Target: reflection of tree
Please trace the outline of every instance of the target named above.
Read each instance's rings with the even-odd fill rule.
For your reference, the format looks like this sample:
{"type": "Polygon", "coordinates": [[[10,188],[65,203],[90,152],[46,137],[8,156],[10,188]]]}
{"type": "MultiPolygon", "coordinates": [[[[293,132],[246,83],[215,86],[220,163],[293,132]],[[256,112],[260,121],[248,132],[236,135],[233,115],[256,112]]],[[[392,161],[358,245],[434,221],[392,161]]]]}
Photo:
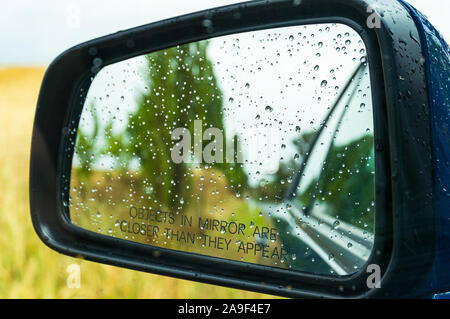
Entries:
{"type": "MultiPolygon", "coordinates": [[[[194,137],[194,120],[202,120],[203,126],[203,131],[210,127],[221,129],[225,134],[223,124],[223,108],[222,93],[217,84],[212,63],[207,57],[208,42],[200,41],[152,53],[147,56],[148,67],[146,91],[137,98],[137,108],[128,116],[126,129],[118,133],[113,131],[113,118],[107,125],[104,131],[105,148],[98,153],[111,155],[116,159],[116,170],[124,172],[130,170],[130,163],[134,160],[138,160],[140,169],[143,173],[145,188],[152,189],[151,196],[164,206],[169,207],[179,204],[181,198],[186,198],[190,195],[192,173],[187,164],[174,164],[171,160],[171,149],[175,142],[171,140],[171,134],[173,130],[180,127],[188,129],[194,137]]],[[[208,166],[221,169],[234,189],[246,188],[247,182],[246,176],[240,166],[220,163],[215,163],[208,166]]],[[[93,145],[83,132],[79,132],[77,144],[78,156],[83,149],[87,149],[93,145]]],[[[90,163],[89,158],[79,158],[84,169],[87,173],[90,163]]],[[[98,128],[97,117],[93,115],[93,120],[98,128]]],[[[98,134],[98,130],[93,135],[98,134]]]]}
{"type": "MultiPolygon", "coordinates": [[[[188,44],[147,55],[146,90],[137,97],[137,108],[126,118],[126,128],[119,132],[113,130],[115,118],[111,118],[107,124],[100,129],[98,114],[101,110],[92,105],[90,112],[94,128],[91,134],[79,130],[76,149],[79,162],[78,177],[82,182],[88,179],[98,154],[115,158],[114,172],[129,177],[133,172],[131,163],[138,161],[141,174],[136,180],[140,188],[137,195],[148,194],[149,203],[156,202],[169,209],[189,202],[194,187],[199,181],[189,164],[174,164],[171,159],[171,150],[175,142],[171,138],[172,131],[178,127],[187,128],[194,136],[194,120],[202,120],[203,130],[212,127],[222,130],[225,142],[223,99],[211,62],[207,57],[208,43],[204,41],[188,44]]],[[[345,146],[332,146],[326,158],[326,163],[318,181],[312,181],[305,191],[293,200],[299,209],[317,204],[324,204],[327,214],[360,227],[366,222],[368,231],[373,231],[373,211],[372,202],[374,197],[373,180],[374,163],[373,158],[373,137],[366,136],[345,146]]],[[[240,164],[216,163],[209,165],[210,173],[221,170],[228,180],[224,189],[231,188],[237,191],[248,190],[252,198],[280,203],[284,200],[291,181],[297,173],[316,132],[306,132],[293,142],[299,157],[297,161],[292,157],[281,162],[278,172],[266,182],[249,189],[246,175],[240,164]]],[[[328,272],[328,266],[293,233],[286,221],[274,219],[273,224],[277,226],[282,244],[298,257],[293,261],[288,261],[293,268],[314,272],[328,272]]],[[[198,204],[208,203],[210,192],[205,192],[198,204]]],[[[207,212],[201,207],[192,206],[199,215],[207,212]]],[[[240,210],[246,213],[250,211],[249,205],[240,210]]],[[[240,214],[240,221],[250,217],[240,214]]],[[[122,178],[124,186],[130,180],[122,178]]],[[[124,193],[131,188],[125,186],[124,193]]]]}

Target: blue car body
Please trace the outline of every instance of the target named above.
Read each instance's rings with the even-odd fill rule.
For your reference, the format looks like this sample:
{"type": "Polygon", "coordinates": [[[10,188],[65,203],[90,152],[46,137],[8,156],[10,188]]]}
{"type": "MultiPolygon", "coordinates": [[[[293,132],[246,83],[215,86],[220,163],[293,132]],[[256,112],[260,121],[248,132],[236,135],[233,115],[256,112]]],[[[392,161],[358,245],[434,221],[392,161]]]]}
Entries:
{"type": "MultiPolygon", "coordinates": [[[[443,286],[450,281],[450,257],[448,253],[450,249],[450,132],[449,128],[450,124],[450,52],[448,44],[423,14],[404,1],[400,0],[410,12],[419,30],[422,42],[428,85],[432,139],[432,153],[434,174],[433,178],[434,186],[434,208],[436,212],[436,227],[437,231],[435,262],[431,280],[434,290],[441,291],[443,286]]],[[[450,293],[435,295],[435,298],[441,298],[450,299],[450,293]]]]}

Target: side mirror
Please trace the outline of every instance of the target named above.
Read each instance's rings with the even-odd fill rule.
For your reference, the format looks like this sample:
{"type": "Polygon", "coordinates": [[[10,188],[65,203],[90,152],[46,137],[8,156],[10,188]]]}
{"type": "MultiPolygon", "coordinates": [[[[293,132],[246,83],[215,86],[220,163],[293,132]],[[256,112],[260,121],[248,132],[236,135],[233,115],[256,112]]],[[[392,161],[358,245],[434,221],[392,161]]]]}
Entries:
{"type": "Polygon", "coordinates": [[[338,0],[256,1],[209,10],[124,31],[76,46],[59,56],[49,67],[40,92],[32,142],[30,193],[32,220],[37,233],[48,246],[64,254],[133,269],[209,283],[291,297],[424,297],[450,288],[450,279],[444,268],[450,264],[448,240],[448,134],[436,128],[448,123],[448,72],[450,64],[445,42],[433,47],[429,34],[435,30],[412,7],[400,1],[338,0]],[[444,116],[434,116],[440,110],[444,116]]]}

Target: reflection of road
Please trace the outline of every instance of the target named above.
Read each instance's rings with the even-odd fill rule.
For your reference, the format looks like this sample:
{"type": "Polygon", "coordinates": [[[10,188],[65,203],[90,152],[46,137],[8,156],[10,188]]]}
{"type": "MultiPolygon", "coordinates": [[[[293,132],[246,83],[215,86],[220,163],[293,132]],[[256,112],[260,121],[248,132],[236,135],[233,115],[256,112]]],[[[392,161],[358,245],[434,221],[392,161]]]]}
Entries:
{"type": "MultiPolygon", "coordinates": [[[[270,213],[274,219],[281,219],[288,225],[290,234],[313,250],[337,275],[345,275],[353,273],[363,266],[368,259],[372,250],[374,235],[355,226],[335,219],[327,215],[319,209],[315,209],[311,215],[305,216],[296,208],[292,206],[287,210],[285,206],[278,204],[274,205],[257,203],[261,208],[270,213]]],[[[289,250],[290,247],[285,247],[289,250]]]]}

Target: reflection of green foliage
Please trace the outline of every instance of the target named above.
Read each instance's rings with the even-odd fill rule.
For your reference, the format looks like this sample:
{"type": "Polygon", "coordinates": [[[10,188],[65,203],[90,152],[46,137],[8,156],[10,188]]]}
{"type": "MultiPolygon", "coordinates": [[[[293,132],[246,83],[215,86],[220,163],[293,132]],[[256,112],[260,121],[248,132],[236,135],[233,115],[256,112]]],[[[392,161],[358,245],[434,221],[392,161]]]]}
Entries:
{"type": "MultiPolygon", "coordinates": [[[[92,156],[100,154],[115,157],[114,169],[126,186],[119,191],[125,196],[127,191],[136,195],[133,199],[144,205],[158,203],[163,207],[174,211],[185,203],[191,203],[184,212],[203,214],[213,203],[211,192],[203,192],[203,198],[189,201],[200,179],[189,164],[174,164],[171,159],[171,150],[176,141],[172,141],[171,132],[177,128],[187,128],[194,137],[194,120],[202,120],[203,132],[210,127],[219,128],[225,135],[224,124],[223,97],[217,82],[212,63],[207,57],[208,42],[203,41],[184,45],[149,54],[146,58],[148,65],[145,75],[146,90],[136,97],[137,107],[128,116],[125,129],[120,132],[113,131],[115,117],[110,119],[99,133],[98,114],[94,104],[91,111],[94,127],[92,136],[80,130],[77,141],[77,155],[81,163],[79,173],[81,182],[91,174],[92,156]],[[140,174],[133,176],[132,165],[137,160],[140,174]]],[[[367,231],[373,231],[373,212],[372,201],[374,197],[373,180],[374,163],[373,158],[373,137],[366,136],[345,146],[332,146],[327,156],[325,167],[318,181],[313,181],[304,193],[297,196],[295,204],[302,208],[323,203],[327,214],[360,227],[365,223],[367,231]]],[[[225,163],[203,164],[201,173],[218,171],[223,173],[227,180],[226,186],[220,190],[220,196],[231,189],[236,191],[249,190],[251,197],[274,202],[283,202],[288,189],[299,170],[302,161],[289,158],[281,162],[278,172],[265,183],[248,189],[247,177],[241,165],[225,163]]],[[[329,272],[329,267],[293,233],[288,231],[289,226],[283,218],[278,221],[273,221],[280,234],[280,241],[298,258],[287,262],[295,269],[314,272],[329,272]]],[[[300,159],[305,157],[316,132],[306,132],[293,142],[300,159]]],[[[229,205],[225,207],[237,212],[240,221],[253,221],[256,210],[244,203],[229,205]]],[[[224,142],[233,140],[224,136],[224,142]]]]}
{"type": "MultiPolygon", "coordinates": [[[[224,131],[222,92],[218,86],[212,63],[207,57],[208,41],[200,41],[152,53],[147,56],[148,68],[145,92],[137,98],[137,108],[129,116],[126,129],[118,134],[112,131],[113,123],[109,123],[105,129],[105,137],[106,149],[101,153],[108,153],[114,156],[118,164],[116,168],[124,172],[129,171],[131,160],[137,160],[145,178],[145,187],[152,189],[151,196],[159,202],[167,207],[175,206],[182,198],[188,197],[190,193],[191,175],[187,164],[174,164],[171,159],[171,150],[176,141],[172,141],[171,136],[172,131],[177,128],[187,128],[193,138],[194,134],[194,120],[201,120],[203,124],[203,132],[210,127],[218,128],[224,131]]],[[[222,170],[234,189],[238,190],[247,186],[247,178],[241,166],[236,164],[233,168],[230,164],[216,163],[211,166],[222,170]]],[[[78,145],[85,142],[80,138],[78,145]]],[[[98,127],[96,116],[94,121],[98,127]]],[[[80,160],[85,163],[85,159],[80,160]]]]}

